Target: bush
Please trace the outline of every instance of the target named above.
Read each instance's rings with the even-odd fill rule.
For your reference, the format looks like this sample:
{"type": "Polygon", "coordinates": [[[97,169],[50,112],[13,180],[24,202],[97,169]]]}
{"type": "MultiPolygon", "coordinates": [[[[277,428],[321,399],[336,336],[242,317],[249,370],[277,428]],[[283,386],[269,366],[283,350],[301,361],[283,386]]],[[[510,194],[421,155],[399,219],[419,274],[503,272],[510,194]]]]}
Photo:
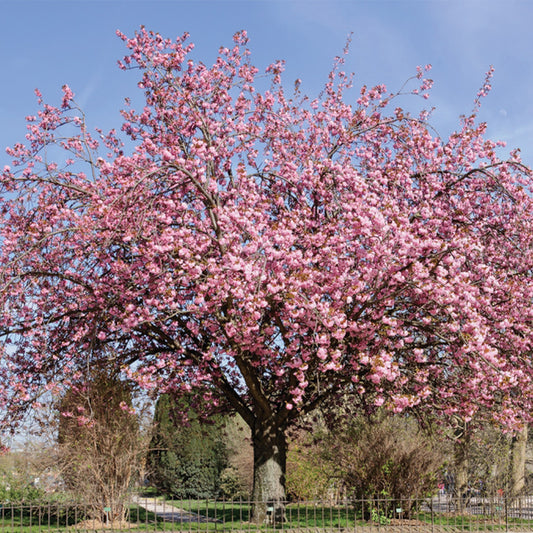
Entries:
{"type": "Polygon", "coordinates": [[[220,476],[220,488],[221,494],[225,499],[232,500],[247,500],[249,497],[249,491],[243,482],[238,470],[235,467],[231,466],[223,470],[220,476]]]}
{"type": "Polygon", "coordinates": [[[388,505],[386,509],[380,504],[387,516],[396,508],[402,508],[405,517],[412,511],[412,501],[421,499],[436,493],[445,458],[439,447],[425,434],[420,430],[415,420],[411,417],[379,413],[371,417],[359,417],[347,425],[333,441],[330,435],[326,454],[332,467],[336,468],[347,495],[356,500],[369,500],[373,501],[388,500],[388,505]]]}
{"type": "Polygon", "coordinates": [[[121,376],[108,369],[94,370],[89,378],[71,387],[58,402],[59,422],[58,426],[57,467],[61,469],[66,488],[72,496],[88,503],[93,518],[104,519],[103,509],[109,507],[113,509],[112,520],[122,521],[127,512],[125,502],[128,492],[138,473],[140,458],[145,456],[145,443],[141,435],[138,416],[132,408],[133,386],[130,382],[122,381],[121,376]]]}
{"type": "Polygon", "coordinates": [[[335,474],[333,465],[328,461],[324,461],[325,450],[327,446],[326,441],[326,436],[322,431],[308,432],[301,431],[291,437],[287,459],[287,471],[286,486],[287,496],[292,500],[306,501],[319,499],[323,500],[331,496],[335,486],[335,474]]]}
{"type": "Polygon", "coordinates": [[[309,424],[310,430],[292,436],[287,463],[287,493],[290,498],[299,500],[322,499],[336,500],[349,498],[355,501],[370,500],[371,504],[362,514],[368,519],[372,518],[372,502],[390,500],[389,508],[383,509],[383,502],[379,504],[380,511],[387,519],[391,510],[402,507],[404,517],[410,513],[410,504],[405,502],[423,498],[436,492],[445,458],[443,447],[437,446],[426,434],[421,431],[413,417],[396,415],[381,412],[371,416],[358,416],[339,421],[329,429],[319,418],[309,424]]]}

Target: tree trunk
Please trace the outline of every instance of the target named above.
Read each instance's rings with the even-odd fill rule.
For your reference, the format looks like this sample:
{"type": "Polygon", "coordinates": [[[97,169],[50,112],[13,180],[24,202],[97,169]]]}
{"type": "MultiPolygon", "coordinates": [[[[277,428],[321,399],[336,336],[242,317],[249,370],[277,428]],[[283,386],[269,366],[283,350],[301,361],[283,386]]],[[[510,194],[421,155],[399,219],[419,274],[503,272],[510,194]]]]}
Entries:
{"type": "Polygon", "coordinates": [[[521,494],[525,486],[525,473],[526,447],[528,436],[528,428],[526,425],[523,430],[512,438],[511,446],[510,469],[510,497],[513,498],[521,494]]]}
{"type": "Polygon", "coordinates": [[[457,509],[460,513],[464,512],[467,503],[468,493],[468,467],[469,465],[468,456],[470,436],[465,423],[465,426],[461,432],[456,431],[456,439],[454,443],[454,459],[455,481],[455,493],[457,509]]]}
{"type": "Polygon", "coordinates": [[[277,427],[271,423],[261,424],[256,422],[256,426],[252,431],[252,437],[254,453],[254,471],[252,501],[252,521],[257,524],[262,524],[266,522],[275,523],[283,522],[285,497],[285,482],[287,443],[284,428],[277,427]]]}

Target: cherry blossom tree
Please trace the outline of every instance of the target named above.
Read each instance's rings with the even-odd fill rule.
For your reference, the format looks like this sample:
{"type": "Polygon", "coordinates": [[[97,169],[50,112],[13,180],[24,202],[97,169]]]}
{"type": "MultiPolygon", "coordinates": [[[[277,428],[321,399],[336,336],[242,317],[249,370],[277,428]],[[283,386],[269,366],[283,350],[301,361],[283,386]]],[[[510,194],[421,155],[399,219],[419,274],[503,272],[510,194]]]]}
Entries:
{"type": "Polygon", "coordinates": [[[404,92],[426,97],[431,84],[423,67],[402,91],[389,93],[383,85],[353,91],[351,77],[343,72],[344,56],[337,59],[321,94],[315,98],[301,94],[299,80],[289,94],[282,82],[283,62],[275,62],[261,75],[251,61],[245,32],[235,35],[233,48],[222,48],[211,68],[192,59],[187,34],[173,42],[142,28],[132,39],[118,33],[130,50],[119,66],[138,70],[146,102],[139,112],[128,104],[123,112],[124,145],[115,132],[91,134],[68,86],[58,108],[41,102],[38,115],[28,117],[27,142],[8,149],[14,163],[2,172],[0,274],[2,280],[0,330],[3,339],[1,403],[12,425],[47,392],[67,387],[104,358],[150,391],[193,392],[205,412],[228,409],[238,412],[251,428],[254,452],[255,521],[264,520],[267,502],[283,501],[287,430],[303,416],[338,394],[351,395],[354,403],[400,411],[424,405],[444,415],[470,418],[481,408],[511,426],[518,426],[530,408],[532,263],[531,174],[514,150],[506,161],[497,158],[498,144],[484,138],[486,126],[476,119],[480,101],[490,88],[490,71],[470,115],[461,118],[457,131],[443,139],[428,125],[429,112],[412,115],[395,104],[404,92]]]}

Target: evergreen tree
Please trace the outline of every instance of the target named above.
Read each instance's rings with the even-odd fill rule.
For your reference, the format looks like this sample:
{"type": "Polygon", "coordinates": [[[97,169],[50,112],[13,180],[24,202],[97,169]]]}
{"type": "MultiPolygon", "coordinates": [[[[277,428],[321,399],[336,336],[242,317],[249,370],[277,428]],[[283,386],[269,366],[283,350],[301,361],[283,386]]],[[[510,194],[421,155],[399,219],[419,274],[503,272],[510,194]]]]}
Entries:
{"type": "Polygon", "coordinates": [[[163,394],[157,401],[154,418],[154,431],[148,456],[148,464],[150,481],[161,492],[170,496],[180,498],[204,498],[217,496],[220,488],[220,474],[227,464],[227,453],[222,430],[223,421],[217,417],[210,423],[200,420],[186,400],[177,401],[167,394],[163,394]]]}

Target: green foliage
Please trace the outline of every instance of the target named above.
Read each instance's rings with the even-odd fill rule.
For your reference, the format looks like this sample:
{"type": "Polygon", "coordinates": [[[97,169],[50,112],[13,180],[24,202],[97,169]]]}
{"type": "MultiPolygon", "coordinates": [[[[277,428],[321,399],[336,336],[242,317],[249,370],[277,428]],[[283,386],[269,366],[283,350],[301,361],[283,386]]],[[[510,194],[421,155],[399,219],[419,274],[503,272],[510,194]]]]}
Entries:
{"type": "Polygon", "coordinates": [[[249,497],[249,492],[245,486],[239,473],[235,467],[231,466],[223,470],[220,475],[220,490],[223,497],[228,500],[241,500],[239,499],[247,500],[249,497]]]}
{"type": "Polygon", "coordinates": [[[160,492],[175,498],[202,498],[218,496],[220,489],[220,476],[227,463],[227,455],[222,435],[222,420],[216,418],[211,425],[199,420],[185,400],[177,401],[167,394],[163,394],[159,399],[156,405],[154,418],[155,426],[147,461],[150,481],[160,492]],[[187,413],[185,422],[182,414],[187,413]]]}
{"type": "Polygon", "coordinates": [[[324,445],[327,435],[320,430],[313,433],[301,432],[291,438],[287,460],[286,490],[288,497],[292,500],[306,501],[325,498],[330,494],[334,484],[332,466],[328,461],[324,461],[324,445]]]}
{"type": "Polygon", "coordinates": [[[5,471],[0,474],[0,502],[17,502],[30,503],[43,501],[46,497],[45,491],[35,486],[34,480],[28,473],[20,472],[11,472],[5,471]]]}
{"type": "Polygon", "coordinates": [[[375,508],[371,508],[371,519],[372,521],[381,525],[389,525],[391,521],[385,514],[384,511],[375,508]]]}

